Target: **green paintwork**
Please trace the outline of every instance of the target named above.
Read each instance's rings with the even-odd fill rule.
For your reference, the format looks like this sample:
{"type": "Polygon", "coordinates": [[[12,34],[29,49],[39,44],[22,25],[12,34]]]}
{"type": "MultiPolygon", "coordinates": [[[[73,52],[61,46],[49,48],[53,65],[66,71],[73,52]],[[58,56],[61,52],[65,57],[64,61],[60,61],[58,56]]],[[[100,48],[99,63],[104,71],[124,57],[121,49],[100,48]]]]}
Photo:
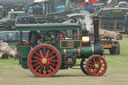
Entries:
{"type": "Polygon", "coordinates": [[[68,56],[64,58],[64,63],[69,65],[74,64],[75,61],[76,63],[76,59],[77,55],[70,55],[72,56],[68,56]],[[72,61],[68,62],[70,61],[67,59],[72,59],[72,61]]]}
{"type": "Polygon", "coordinates": [[[41,31],[45,31],[58,30],[77,30],[79,26],[77,23],[64,24],[62,23],[58,23],[56,24],[17,24],[16,26],[16,30],[21,31],[36,31],[40,30],[41,31]]]}
{"type": "Polygon", "coordinates": [[[79,41],[73,41],[71,40],[65,41],[66,40],[62,41],[61,45],[63,49],[64,48],[77,48],[81,46],[79,45],[83,44],[79,41]]]}
{"type": "Polygon", "coordinates": [[[17,48],[18,51],[21,55],[21,59],[19,59],[20,61],[19,62],[23,68],[26,68],[24,69],[28,68],[27,61],[28,56],[31,49],[31,46],[27,45],[18,45],[17,48]]]}
{"type": "MultiPolygon", "coordinates": [[[[89,46],[87,47],[80,48],[80,57],[84,57],[88,57],[92,55],[92,47],[89,46]],[[85,56],[83,56],[83,55],[84,55],[85,56]]],[[[66,50],[66,54],[77,54],[77,56],[79,56],[78,53],[79,53],[79,49],[78,48],[74,48],[72,49],[64,49],[66,50]]],[[[64,50],[63,51],[64,53],[64,50]]]]}
{"type": "Polygon", "coordinates": [[[84,47],[80,49],[80,53],[81,57],[88,57],[92,55],[93,52],[91,51],[93,51],[91,46],[87,46],[89,47],[84,47]],[[83,56],[83,55],[84,55],[85,56],[83,56]]]}
{"type": "MultiPolygon", "coordinates": [[[[73,66],[75,64],[76,58],[81,58],[88,57],[92,55],[92,47],[90,45],[86,45],[86,47],[83,47],[82,44],[82,40],[61,40],[58,38],[55,40],[50,41],[46,44],[49,44],[53,46],[59,51],[61,55],[63,60],[62,59],[62,64],[67,65],[73,66]],[[65,56],[64,50],[66,50],[66,54],[65,56]],[[71,62],[69,61],[72,60],[71,62]]],[[[57,24],[53,23],[55,24],[19,24],[15,25],[18,27],[16,29],[19,31],[45,31],[45,30],[47,31],[51,30],[49,31],[54,30],[77,30],[79,27],[79,25],[74,23],[70,23],[66,24],[62,23],[55,23],[57,24]]],[[[23,55],[22,56],[20,60],[21,66],[24,68],[28,68],[27,65],[27,61],[28,55],[30,52],[30,48],[28,44],[28,46],[26,45],[22,45],[18,47],[19,52],[23,55]]]]}

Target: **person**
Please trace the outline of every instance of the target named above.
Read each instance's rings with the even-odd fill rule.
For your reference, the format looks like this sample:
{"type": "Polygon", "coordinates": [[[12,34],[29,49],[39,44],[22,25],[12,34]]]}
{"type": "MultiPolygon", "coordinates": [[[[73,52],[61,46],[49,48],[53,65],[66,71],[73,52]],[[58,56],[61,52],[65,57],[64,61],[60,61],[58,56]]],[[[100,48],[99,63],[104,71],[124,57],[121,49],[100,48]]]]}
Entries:
{"type": "Polygon", "coordinates": [[[89,4],[89,0],[85,0],[86,4],[87,7],[89,4]]]}
{"type": "Polygon", "coordinates": [[[66,0],[65,2],[65,6],[66,7],[63,9],[67,11],[72,9],[71,1],[70,0],[66,0]]]}
{"type": "Polygon", "coordinates": [[[41,37],[41,35],[36,32],[38,31],[31,31],[29,34],[29,39],[30,45],[35,46],[38,44],[38,41],[41,37]]]}

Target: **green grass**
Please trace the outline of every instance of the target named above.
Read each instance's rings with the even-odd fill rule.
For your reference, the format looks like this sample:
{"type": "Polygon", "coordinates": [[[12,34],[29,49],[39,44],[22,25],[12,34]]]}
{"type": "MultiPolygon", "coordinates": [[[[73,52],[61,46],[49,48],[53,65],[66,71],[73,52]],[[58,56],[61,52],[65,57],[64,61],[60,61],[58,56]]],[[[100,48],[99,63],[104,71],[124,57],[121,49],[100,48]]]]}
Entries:
{"type": "MultiPolygon", "coordinates": [[[[119,67],[124,66],[124,67],[128,66],[128,35],[122,35],[124,36],[123,40],[120,41],[120,45],[121,53],[120,55],[105,55],[105,58],[107,62],[108,66],[113,66],[111,67],[115,66],[113,67],[119,67]]],[[[19,61],[17,60],[15,60],[11,58],[7,59],[0,59],[0,62],[10,64],[14,64],[18,65],[19,63],[19,61]]],[[[77,62],[80,62],[80,60],[77,60],[77,62]]]]}
{"type": "Polygon", "coordinates": [[[19,65],[19,60],[15,60],[12,58],[8,58],[10,59],[0,59],[1,64],[2,63],[11,64],[19,65]]]}
{"type": "Polygon", "coordinates": [[[105,55],[105,59],[107,60],[108,65],[113,66],[119,67],[122,66],[128,66],[128,35],[123,35],[123,40],[120,41],[120,51],[121,51],[120,55],[105,55]]]}

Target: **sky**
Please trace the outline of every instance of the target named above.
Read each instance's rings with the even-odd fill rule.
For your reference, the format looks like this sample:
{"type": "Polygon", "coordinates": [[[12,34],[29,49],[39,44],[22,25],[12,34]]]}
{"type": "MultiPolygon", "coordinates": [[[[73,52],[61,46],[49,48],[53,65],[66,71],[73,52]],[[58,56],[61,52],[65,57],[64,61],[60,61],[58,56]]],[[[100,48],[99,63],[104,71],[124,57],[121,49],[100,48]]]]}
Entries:
{"type": "Polygon", "coordinates": [[[31,2],[35,0],[0,0],[0,3],[16,3],[27,2],[31,2]]]}
{"type": "Polygon", "coordinates": [[[47,0],[34,0],[34,2],[38,2],[45,1],[47,0]]]}

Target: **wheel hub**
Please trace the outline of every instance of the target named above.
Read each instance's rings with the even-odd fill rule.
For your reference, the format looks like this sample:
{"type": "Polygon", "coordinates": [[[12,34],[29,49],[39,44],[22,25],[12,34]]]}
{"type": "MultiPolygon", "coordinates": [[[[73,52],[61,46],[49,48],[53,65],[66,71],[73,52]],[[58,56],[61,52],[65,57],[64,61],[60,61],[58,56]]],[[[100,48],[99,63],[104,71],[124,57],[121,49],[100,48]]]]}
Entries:
{"type": "Polygon", "coordinates": [[[96,66],[94,67],[99,68],[99,65],[97,64],[94,65],[96,66]]]}
{"type": "Polygon", "coordinates": [[[42,58],[42,63],[45,64],[48,62],[46,58],[44,58],[43,60],[42,58]]]}

